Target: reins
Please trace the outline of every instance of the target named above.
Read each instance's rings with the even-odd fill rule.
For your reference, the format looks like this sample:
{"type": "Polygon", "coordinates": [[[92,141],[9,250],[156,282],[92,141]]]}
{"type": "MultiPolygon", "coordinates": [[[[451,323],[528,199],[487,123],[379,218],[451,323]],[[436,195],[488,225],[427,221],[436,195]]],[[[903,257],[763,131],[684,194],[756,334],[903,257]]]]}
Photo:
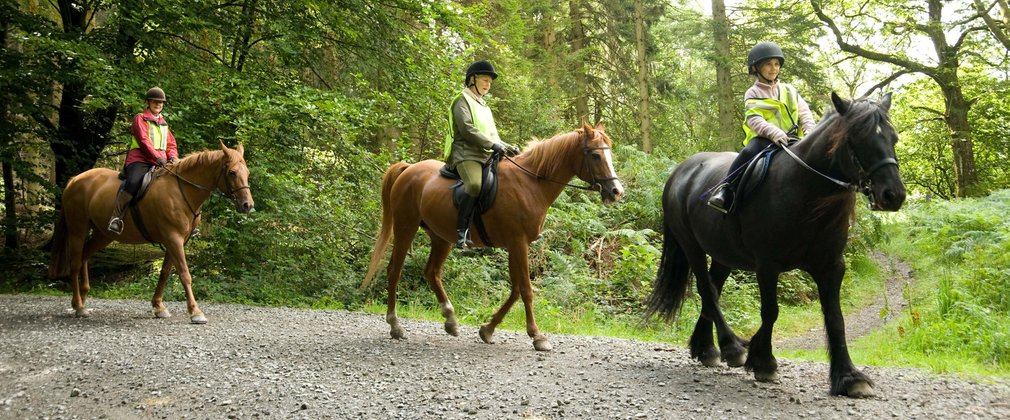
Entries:
{"type": "MultiPolygon", "coordinates": [[[[618,179],[617,177],[597,178],[591,169],[588,171],[592,181],[588,186],[577,185],[572,183],[559,181],[547,178],[524,167],[507,155],[503,155],[504,158],[529,175],[537,179],[582,190],[591,191],[600,191],[602,188],[602,182],[618,179]]],[[[588,140],[584,140],[583,145],[583,154],[587,156],[594,150],[610,150],[609,146],[591,147],[587,146],[588,140]]],[[[584,157],[582,169],[587,171],[589,163],[584,157]]]]}
{"type": "MultiPolygon", "coordinates": [[[[218,193],[223,197],[227,197],[234,201],[236,198],[235,193],[243,189],[250,189],[250,185],[245,185],[230,189],[227,195],[220,191],[219,185],[215,185],[215,189],[208,188],[189,180],[182,176],[178,172],[167,166],[162,166],[166,171],[176,177],[179,190],[188,208],[193,215],[190,225],[195,224],[196,220],[200,215],[202,211],[202,204],[194,209],[183,187],[183,182],[199,189],[207,192],[211,195],[218,193]]],[[[225,163],[222,162],[221,170],[215,180],[215,184],[223,177],[226,170],[225,163]]]]}

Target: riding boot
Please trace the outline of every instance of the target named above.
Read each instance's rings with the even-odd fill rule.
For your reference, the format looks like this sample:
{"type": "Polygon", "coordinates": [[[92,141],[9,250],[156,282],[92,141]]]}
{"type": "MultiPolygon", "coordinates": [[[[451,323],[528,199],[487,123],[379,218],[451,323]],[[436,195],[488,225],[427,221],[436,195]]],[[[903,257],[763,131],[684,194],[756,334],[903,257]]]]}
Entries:
{"type": "Polygon", "coordinates": [[[709,206],[725,214],[729,213],[732,208],[732,202],[735,195],[734,187],[729,183],[723,183],[716,187],[716,191],[712,195],[707,202],[709,206]]]}
{"type": "Polygon", "coordinates": [[[108,231],[116,235],[121,234],[125,224],[123,218],[124,211],[129,202],[133,199],[134,196],[120,189],[117,193],[114,205],[112,216],[107,227],[108,231]]]}
{"type": "Polygon", "coordinates": [[[468,229],[471,223],[473,212],[477,201],[477,197],[473,197],[467,194],[462,194],[458,208],[457,231],[457,237],[456,248],[460,249],[473,246],[473,242],[468,238],[468,229]]]}

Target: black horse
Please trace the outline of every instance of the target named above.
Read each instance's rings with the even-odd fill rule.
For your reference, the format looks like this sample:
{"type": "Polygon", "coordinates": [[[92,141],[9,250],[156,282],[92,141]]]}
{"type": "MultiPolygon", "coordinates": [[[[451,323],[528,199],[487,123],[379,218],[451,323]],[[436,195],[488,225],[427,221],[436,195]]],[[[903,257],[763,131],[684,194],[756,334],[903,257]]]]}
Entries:
{"type": "Polygon", "coordinates": [[[663,200],[664,224],[663,252],[654,290],[648,301],[648,314],[672,319],[680,310],[692,271],[695,276],[703,307],[690,341],[691,355],[707,366],[718,365],[720,358],[735,367],[744,365],[762,382],[777,381],[777,362],[772,353],[772,329],[778,315],[776,291],[779,273],[797,268],[807,271],[816,283],[825,322],[830,360],[831,395],[873,396],[872,381],[852,364],[847,348],[839,295],[845,269],[843,255],[851,220],[854,216],[857,189],[867,195],[874,210],[897,211],[906,197],[894,150],[898,136],[889,119],[890,93],[877,102],[868,100],[847,101],[832,93],[833,112],[829,112],[805,139],[780,152],[772,162],[764,183],[741,185],[740,190],[752,189],[734,212],[725,215],[707,206],[705,193],[721,181],[736,154],[730,153],[699,153],[680,163],[665,185],[663,200]],[[761,326],[749,343],[735,335],[726,323],[717,301],[731,269],[756,271],[761,301],[761,326]],[[713,322],[716,328],[721,353],[713,344],[713,322]]]}

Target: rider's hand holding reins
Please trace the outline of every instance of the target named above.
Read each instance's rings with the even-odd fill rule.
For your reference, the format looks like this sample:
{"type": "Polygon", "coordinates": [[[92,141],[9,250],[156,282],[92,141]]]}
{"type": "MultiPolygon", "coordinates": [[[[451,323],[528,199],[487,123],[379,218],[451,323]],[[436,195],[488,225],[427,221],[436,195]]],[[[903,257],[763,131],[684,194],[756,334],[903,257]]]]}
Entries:
{"type": "Polygon", "coordinates": [[[518,147],[502,142],[494,143],[491,147],[493,151],[503,154],[510,157],[516,156],[520,153],[520,149],[518,147]]]}
{"type": "Polygon", "coordinates": [[[167,164],[167,160],[166,159],[162,157],[158,157],[156,160],[157,164],[158,165],[156,166],[163,167],[167,164]]]}

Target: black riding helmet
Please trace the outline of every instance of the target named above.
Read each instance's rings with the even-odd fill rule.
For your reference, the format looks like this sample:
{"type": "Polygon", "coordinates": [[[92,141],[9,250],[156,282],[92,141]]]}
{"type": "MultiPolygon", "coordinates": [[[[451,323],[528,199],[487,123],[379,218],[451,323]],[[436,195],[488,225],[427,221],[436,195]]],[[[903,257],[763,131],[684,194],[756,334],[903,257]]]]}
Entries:
{"type": "Polygon", "coordinates": [[[146,100],[155,100],[163,102],[167,102],[165,92],[159,87],[152,87],[147,91],[146,96],[146,100]]]}
{"type": "Polygon", "coordinates": [[[776,43],[770,42],[759,42],[751,49],[747,57],[748,73],[751,74],[757,74],[756,67],[766,60],[772,58],[778,58],[780,61],[780,65],[784,65],[785,59],[783,51],[776,43]]]}
{"type": "Polygon", "coordinates": [[[493,65],[488,60],[480,60],[471,64],[467,69],[464,82],[468,88],[470,85],[470,77],[481,74],[486,74],[491,76],[492,80],[496,79],[498,76],[494,69],[493,65]]]}

